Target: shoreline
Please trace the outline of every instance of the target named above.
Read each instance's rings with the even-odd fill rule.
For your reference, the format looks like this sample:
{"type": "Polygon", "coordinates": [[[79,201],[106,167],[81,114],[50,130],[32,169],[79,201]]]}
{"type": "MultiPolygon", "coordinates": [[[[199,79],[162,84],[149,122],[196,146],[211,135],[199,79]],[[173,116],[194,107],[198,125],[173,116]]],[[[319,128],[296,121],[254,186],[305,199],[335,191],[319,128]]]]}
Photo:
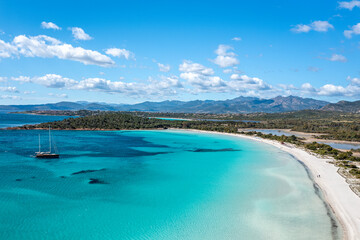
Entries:
{"type": "MultiPolygon", "coordinates": [[[[259,138],[245,135],[197,130],[183,130],[185,131],[232,136],[256,141],[274,146],[290,154],[307,168],[308,168],[312,176],[311,178],[314,182],[321,190],[324,200],[333,212],[343,229],[343,239],[350,240],[360,239],[360,199],[351,189],[345,178],[342,177],[338,172],[338,167],[331,163],[332,159],[328,158],[320,158],[303,149],[294,146],[287,143],[283,144],[273,140],[259,138]],[[320,177],[316,177],[314,176],[320,175],[320,177]]],[[[179,130],[177,129],[168,129],[171,130],[179,130]]]]}

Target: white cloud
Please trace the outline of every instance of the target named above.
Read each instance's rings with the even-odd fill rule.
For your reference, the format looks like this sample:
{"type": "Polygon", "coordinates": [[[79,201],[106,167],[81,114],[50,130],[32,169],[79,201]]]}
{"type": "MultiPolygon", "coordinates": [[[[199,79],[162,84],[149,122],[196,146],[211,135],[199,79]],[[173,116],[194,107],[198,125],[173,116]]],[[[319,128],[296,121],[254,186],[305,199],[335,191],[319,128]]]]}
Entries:
{"type": "MultiPolygon", "coordinates": [[[[157,96],[167,95],[171,96],[177,93],[177,89],[183,88],[183,86],[177,77],[169,77],[161,76],[159,81],[149,78],[147,83],[138,83],[136,82],[128,83],[121,81],[112,81],[102,78],[88,78],[78,81],[55,74],[47,74],[40,77],[31,77],[23,76],[10,78],[14,81],[18,81],[37,84],[50,88],[58,88],[72,90],[79,90],[94,91],[112,93],[119,93],[134,97],[157,96]]],[[[58,94],[51,94],[52,96],[59,97],[66,97],[58,94]]]]}
{"type": "Polygon", "coordinates": [[[23,83],[26,83],[31,81],[31,78],[27,76],[20,76],[18,77],[11,77],[11,80],[16,81],[23,83]]]}
{"type": "Polygon", "coordinates": [[[63,78],[62,76],[55,74],[46,74],[46,75],[39,77],[33,77],[31,78],[27,76],[22,76],[10,78],[14,81],[16,81],[26,83],[33,83],[41,85],[50,88],[68,88],[73,86],[77,84],[75,80],[67,78],[63,78]]]}
{"type": "Polygon", "coordinates": [[[7,77],[0,77],[0,82],[6,82],[7,81],[7,77]]]}
{"type": "Polygon", "coordinates": [[[360,1],[356,0],[354,0],[347,2],[345,1],[339,2],[339,8],[343,8],[351,10],[353,10],[354,7],[360,7],[360,1]]]}
{"type": "Polygon", "coordinates": [[[344,31],[344,35],[345,37],[350,39],[350,37],[351,39],[353,35],[359,35],[360,33],[360,23],[357,24],[351,27],[351,30],[346,30],[344,31]]]}
{"type": "Polygon", "coordinates": [[[56,39],[45,35],[33,36],[28,37],[24,35],[20,35],[15,37],[11,43],[7,43],[1,40],[0,41],[0,57],[23,56],[28,57],[55,58],[70,60],[81,62],[86,65],[90,64],[93,65],[97,65],[105,67],[113,66],[115,64],[113,60],[107,56],[100,53],[96,51],[90,50],[85,49],[80,47],[74,47],[69,44],[63,43],[56,39]]]}
{"type": "Polygon", "coordinates": [[[348,77],[347,79],[350,83],[346,86],[343,86],[331,84],[326,84],[317,89],[313,87],[310,83],[306,83],[301,86],[301,91],[306,94],[322,96],[327,96],[331,97],[335,96],[346,97],[359,97],[360,95],[360,79],[358,78],[352,78],[348,77]]]}
{"type": "Polygon", "coordinates": [[[303,85],[302,83],[301,90],[302,91],[306,93],[312,93],[316,92],[316,89],[309,83],[304,83],[303,85]]]}
{"type": "MultiPolygon", "coordinates": [[[[261,79],[254,77],[249,77],[245,75],[233,74],[230,76],[230,80],[226,81],[218,76],[214,76],[214,70],[197,63],[193,63],[190,61],[184,61],[179,67],[179,71],[181,71],[180,78],[185,80],[194,88],[193,92],[197,93],[202,92],[227,92],[231,93],[240,92],[246,94],[250,91],[267,91],[272,90],[272,86],[266,83],[261,79]]],[[[222,54],[227,53],[228,48],[221,47],[217,50],[216,54],[222,54]]],[[[229,73],[232,71],[226,71],[229,73]]]]}
{"type": "Polygon", "coordinates": [[[77,40],[91,40],[92,38],[92,37],[85,33],[85,32],[82,28],[76,27],[72,27],[71,29],[73,37],[77,40]]]}
{"type": "Polygon", "coordinates": [[[232,74],[230,77],[231,81],[228,82],[228,86],[230,86],[233,90],[238,91],[257,90],[268,90],[272,88],[269,84],[265,83],[262,79],[254,77],[249,77],[246,75],[232,74]]]}
{"type": "Polygon", "coordinates": [[[51,22],[45,22],[44,20],[41,24],[41,27],[45,29],[48,29],[61,30],[61,28],[55,24],[51,22]]]}
{"type": "Polygon", "coordinates": [[[237,55],[233,52],[229,51],[234,49],[230,46],[221,44],[215,52],[218,56],[213,60],[212,61],[216,64],[223,68],[233,66],[239,64],[239,60],[235,57],[237,55]]]}
{"type": "Polygon", "coordinates": [[[298,24],[293,28],[290,30],[297,33],[306,33],[310,31],[311,29],[311,27],[307,25],[302,24],[298,24]]]}
{"type": "Polygon", "coordinates": [[[225,69],[224,68],[223,73],[227,74],[232,73],[233,70],[231,69],[225,69]]]}
{"type": "Polygon", "coordinates": [[[331,24],[327,21],[315,21],[311,23],[311,26],[314,31],[321,32],[326,32],[330,29],[334,29],[333,25],[331,24]]]}
{"type": "Polygon", "coordinates": [[[297,88],[292,84],[286,85],[288,84],[278,84],[280,88],[284,89],[285,90],[296,90],[299,88],[297,88]]]}
{"type": "Polygon", "coordinates": [[[214,74],[214,70],[212,68],[208,68],[198,63],[193,63],[193,62],[188,60],[184,60],[182,64],[179,65],[179,71],[183,72],[187,72],[196,73],[207,76],[212,75],[214,74]]]}
{"type": "Polygon", "coordinates": [[[330,58],[327,60],[334,61],[343,62],[347,62],[347,60],[345,56],[338,54],[332,54],[331,58],[330,58]]]}
{"type": "Polygon", "coordinates": [[[68,95],[63,93],[63,94],[48,93],[49,96],[52,96],[58,98],[68,98],[68,95]]]}
{"type": "Polygon", "coordinates": [[[16,46],[14,46],[10,43],[7,43],[2,40],[0,40],[0,58],[8,58],[12,56],[13,55],[17,54],[18,50],[16,46]]]}
{"type": "Polygon", "coordinates": [[[241,41],[243,39],[240,37],[235,37],[230,40],[237,41],[241,41]]]}
{"type": "Polygon", "coordinates": [[[129,51],[130,50],[115,48],[110,48],[105,51],[106,54],[116,57],[123,57],[128,60],[131,59],[135,60],[135,54],[129,51]]]}
{"type": "Polygon", "coordinates": [[[0,87],[0,91],[5,92],[9,92],[18,93],[19,92],[16,87],[12,87],[10,86],[8,87],[0,87]]]}
{"type": "Polygon", "coordinates": [[[344,87],[340,86],[336,86],[332,84],[327,84],[319,88],[318,95],[327,96],[342,96],[346,95],[348,91],[344,87]]]}
{"type": "Polygon", "coordinates": [[[183,88],[177,77],[164,77],[159,81],[149,78],[149,84],[141,83],[135,83],[137,82],[128,83],[121,81],[111,81],[106,79],[98,78],[89,78],[81,81],[71,89],[85,90],[92,91],[99,91],[111,93],[120,93],[131,96],[138,97],[150,96],[151,95],[160,96],[176,94],[176,88],[183,88]]]}
{"type": "Polygon", "coordinates": [[[3,99],[10,99],[15,100],[22,99],[18,96],[10,95],[0,95],[0,98],[3,99]]]}
{"type": "Polygon", "coordinates": [[[308,25],[302,24],[298,24],[290,30],[296,33],[306,33],[311,31],[311,30],[319,32],[326,32],[330,29],[334,29],[334,26],[327,21],[314,21],[308,25]]]}
{"type": "Polygon", "coordinates": [[[164,72],[169,72],[170,70],[170,65],[166,64],[157,63],[158,67],[159,67],[159,71],[164,72]]]}

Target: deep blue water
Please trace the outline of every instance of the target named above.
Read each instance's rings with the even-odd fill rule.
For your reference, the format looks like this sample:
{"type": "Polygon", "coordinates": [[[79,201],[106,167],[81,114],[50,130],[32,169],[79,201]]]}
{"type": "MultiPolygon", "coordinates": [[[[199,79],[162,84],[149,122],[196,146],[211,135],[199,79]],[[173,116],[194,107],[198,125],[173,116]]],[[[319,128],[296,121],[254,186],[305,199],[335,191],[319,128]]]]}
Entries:
{"type": "Polygon", "coordinates": [[[12,127],[19,126],[27,124],[36,124],[45,122],[49,122],[62,120],[66,118],[70,118],[67,116],[55,116],[41,115],[21,114],[12,114],[4,112],[0,112],[0,128],[12,127]]]}

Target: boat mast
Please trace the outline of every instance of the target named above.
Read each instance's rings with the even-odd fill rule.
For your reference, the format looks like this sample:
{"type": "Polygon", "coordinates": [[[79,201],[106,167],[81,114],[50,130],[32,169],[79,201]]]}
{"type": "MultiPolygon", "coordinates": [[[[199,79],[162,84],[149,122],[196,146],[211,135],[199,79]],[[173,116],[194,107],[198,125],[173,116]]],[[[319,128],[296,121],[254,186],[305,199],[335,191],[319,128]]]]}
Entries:
{"type": "Polygon", "coordinates": [[[40,139],[40,134],[38,135],[39,137],[39,154],[41,152],[41,148],[40,139]]]}
{"type": "Polygon", "coordinates": [[[49,153],[51,153],[51,138],[50,129],[50,125],[49,127],[49,153]]]}

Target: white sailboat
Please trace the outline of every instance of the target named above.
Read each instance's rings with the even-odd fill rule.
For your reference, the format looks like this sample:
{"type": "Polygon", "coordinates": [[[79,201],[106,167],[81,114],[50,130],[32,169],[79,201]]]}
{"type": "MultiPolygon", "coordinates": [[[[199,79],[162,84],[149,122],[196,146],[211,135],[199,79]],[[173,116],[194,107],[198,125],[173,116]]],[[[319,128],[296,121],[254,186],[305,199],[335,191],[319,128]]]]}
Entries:
{"type": "Polygon", "coordinates": [[[38,158],[59,158],[59,154],[55,153],[52,153],[51,136],[51,130],[49,125],[49,151],[47,152],[43,152],[42,153],[41,148],[40,133],[39,136],[39,151],[37,152],[36,153],[35,157],[38,158]]]}

